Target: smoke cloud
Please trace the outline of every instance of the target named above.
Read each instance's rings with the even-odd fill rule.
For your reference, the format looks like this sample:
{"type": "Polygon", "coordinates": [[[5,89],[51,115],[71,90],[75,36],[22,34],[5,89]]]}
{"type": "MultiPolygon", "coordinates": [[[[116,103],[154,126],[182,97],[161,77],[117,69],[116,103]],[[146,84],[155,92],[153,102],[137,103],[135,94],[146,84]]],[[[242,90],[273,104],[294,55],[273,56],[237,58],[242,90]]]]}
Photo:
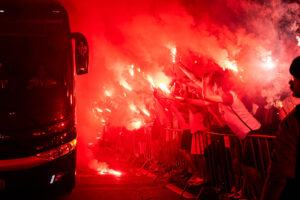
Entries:
{"type": "MultiPolygon", "coordinates": [[[[152,0],[141,1],[135,0],[113,0],[109,1],[97,0],[60,0],[69,13],[72,31],[79,31],[86,35],[90,46],[90,71],[88,75],[77,77],[77,102],[79,138],[88,143],[101,131],[101,124],[91,111],[95,102],[106,101],[104,94],[105,90],[113,91],[114,95],[123,95],[124,91],[115,88],[123,78],[133,64],[135,69],[140,68],[141,73],[153,75],[162,72],[171,77],[174,70],[170,48],[175,46],[178,51],[176,59],[180,60],[196,74],[200,76],[218,67],[235,69],[236,81],[250,95],[262,91],[261,94],[266,96],[270,103],[279,99],[281,94],[288,91],[289,65],[293,58],[299,55],[300,31],[300,21],[299,17],[300,7],[298,3],[291,1],[267,0],[263,1],[237,0],[213,0],[209,1],[187,0],[168,0],[164,1],[152,0]]],[[[124,113],[120,108],[118,116],[114,117],[115,124],[120,123],[127,120],[124,113]]],[[[141,88],[146,87],[142,80],[135,80],[130,83],[141,88]]],[[[139,99],[147,99],[147,93],[139,99]]],[[[137,94],[130,99],[136,99],[137,94]]]]}

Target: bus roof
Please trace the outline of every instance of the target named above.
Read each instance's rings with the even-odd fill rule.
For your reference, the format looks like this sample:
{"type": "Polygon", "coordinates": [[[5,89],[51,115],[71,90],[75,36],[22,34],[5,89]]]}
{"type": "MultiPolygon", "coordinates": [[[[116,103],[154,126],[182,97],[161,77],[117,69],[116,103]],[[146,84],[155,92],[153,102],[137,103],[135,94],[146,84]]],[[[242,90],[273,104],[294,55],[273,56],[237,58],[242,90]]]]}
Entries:
{"type": "Polygon", "coordinates": [[[1,0],[0,3],[0,19],[62,19],[67,20],[67,13],[63,6],[59,3],[57,1],[47,0],[24,0],[1,0]]]}

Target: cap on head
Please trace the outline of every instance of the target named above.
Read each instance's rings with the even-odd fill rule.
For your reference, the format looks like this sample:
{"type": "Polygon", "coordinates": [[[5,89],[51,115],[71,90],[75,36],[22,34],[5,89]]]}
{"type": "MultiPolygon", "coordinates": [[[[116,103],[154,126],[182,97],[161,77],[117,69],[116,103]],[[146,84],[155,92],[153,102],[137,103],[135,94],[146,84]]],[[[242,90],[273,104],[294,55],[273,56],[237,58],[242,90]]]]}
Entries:
{"type": "Polygon", "coordinates": [[[292,75],[296,78],[300,79],[300,56],[298,57],[296,57],[293,61],[291,65],[289,70],[291,74],[292,75]]]}

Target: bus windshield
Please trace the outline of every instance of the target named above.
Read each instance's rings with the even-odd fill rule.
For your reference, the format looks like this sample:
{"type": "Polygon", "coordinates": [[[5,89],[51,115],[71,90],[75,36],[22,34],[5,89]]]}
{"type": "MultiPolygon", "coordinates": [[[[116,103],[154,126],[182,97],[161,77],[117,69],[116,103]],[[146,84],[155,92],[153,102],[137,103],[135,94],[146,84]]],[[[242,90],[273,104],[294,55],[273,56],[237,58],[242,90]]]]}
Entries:
{"type": "Polygon", "coordinates": [[[5,28],[0,30],[0,125],[1,129],[22,128],[34,127],[37,125],[50,124],[58,120],[62,120],[72,113],[72,71],[71,43],[67,30],[59,23],[29,23],[27,22],[13,23],[6,21],[2,24],[0,20],[0,26],[5,28]]]}

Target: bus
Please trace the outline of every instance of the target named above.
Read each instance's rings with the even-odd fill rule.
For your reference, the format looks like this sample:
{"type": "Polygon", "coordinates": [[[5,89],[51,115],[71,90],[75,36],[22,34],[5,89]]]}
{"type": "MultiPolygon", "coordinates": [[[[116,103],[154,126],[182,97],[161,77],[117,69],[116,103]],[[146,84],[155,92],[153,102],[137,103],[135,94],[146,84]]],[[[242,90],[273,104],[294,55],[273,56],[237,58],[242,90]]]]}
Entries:
{"type": "Polygon", "coordinates": [[[87,41],[84,35],[80,33],[72,33],[69,24],[68,15],[65,8],[57,2],[35,1],[27,2],[21,1],[15,2],[2,0],[0,4],[0,192],[26,188],[30,189],[56,187],[72,191],[75,185],[76,153],[77,136],[75,122],[75,101],[74,84],[75,76],[88,73],[89,50],[87,41]]]}

